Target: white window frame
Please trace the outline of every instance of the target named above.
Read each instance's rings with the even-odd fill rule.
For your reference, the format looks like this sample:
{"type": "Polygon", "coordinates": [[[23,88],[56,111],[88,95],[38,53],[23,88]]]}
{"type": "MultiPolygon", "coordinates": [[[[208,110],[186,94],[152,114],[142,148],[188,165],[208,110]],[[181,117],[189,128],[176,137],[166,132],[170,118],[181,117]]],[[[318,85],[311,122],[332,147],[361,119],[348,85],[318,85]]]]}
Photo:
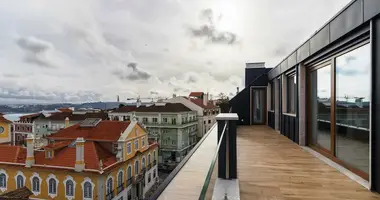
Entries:
{"type": "Polygon", "coordinates": [[[94,191],[95,185],[89,177],[85,177],[83,182],[81,183],[82,189],[82,194],[83,200],[92,200],[94,196],[94,191]],[[92,187],[91,194],[91,198],[85,198],[84,193],[85,195],[84,189],[84,185],[87,181],[88,182],[90,183],[92,187]]]}
{"type": "MultiPolygon", "coordinates": [[[[131,165],[129,164],[127,168],[126,169],[126,181],[128,181],[128,179],[133,177],[133,170],[131,165]],[[129,167],[131,170],[131,177],[128,177],[128,171],[129,167]]],[[[127,185],[127,187],[128,187],[128,186],[127,185]]]]}
{"type": "Polygon", "coordinates": [[[42,179],[39,175],[38,173],[34,172],[32,176],[30,177],[31,187],[31,191],[34,195],[35,196],[39,196],[37,195],[41,194],[41,187],[42,179]],[[39,179],[39,189],[38,191],[34,191],[33,184],[33,178],[36,177],[39,179]]]}
{"type": "Polygon", "coordinates": [[[146,169],[146,158],[144,155],[141,160],[141,169],[146,169]]]}
{"type": "Polygon", "coordinates": [[[132,152],[132,146],[131,142],[128,142],[127,145],[127,155],[131,154],[132,152]],[[129,144],[129,149],[128,147],[129,144]]]}
{"type": "Polygon", "coordinates": [[[106,180],[106,195],[110,193],[108,193],[109,188],[108,187],[108,183],[109,179],[112,179],[112,183],[111,188],[112,186],[111,190],[111,194],[115,188],[114,185],[114,180],[113,176],[109,175],[106,180]]]}
{"type": "Polygon", "coordinates": [[[0,187],[0,191],[3,192],[7,190],[8,182],[9,175],[8,177],[8,175],[4,169],[0,169],[0,174],[4,174],[5,176],[5,187],[0,187]]]}
{"type": "Polygon", "coordinates": [[[19,175],[23,177],[23,186],[25,186],[25,182],[26,178],[22,171],[17,171],[17,172],[14,178],[15,178],[16,188],[17,190],[17,178],[19,175]]]}
{"type": "MultiPolygon", "coordinates": [[[[115,187],[116,191],[118,189],[120,185],[119,184],[119,174],[122,173],[122,176],[121,176],[123,180],[122,181],[123,186],[125,181],[124,180],[124,173],[123,169],[119,169],[119,170],[116,176],[116,189],[115,187]]],[[[118,190],[117,192],[119,192],[118,190]]]]}
{"type": "Polygon", "coordinates": [[[139,139],[137,139],[134,141],[134,148],[136,152],[139,149],[139,144],[138,143],[139,143],[139,139]],[[137,143],[136,143],[137,142],[137,143]],[[137,144],[137,145],[136,145],[137,144]]]}
{"type": "Polygon", "coordinates": [[[75,195],[76,182],[75,181],[73,178],[74,177],[68,176],[67,175],[64,181],[63,181],[65,189],[65,195],[66,199],[70,200],[74,199],[75,195]],[[68,197],[67,192],[66,188],[67,190],[66,184],[68,180],[69,182],[69,180],[73,182],[73,196],[69,196],[68,197]]]}
{"type": "Polygon", "coordinates": [[[135,176],[137,176],[139,172],[139,170],[138,168],[136,172],[136,166],[139,167],[139,163],[140,164],[138,159],[136,159],[134,163],[134,172],[135,176]],[[137,166],[136,164],[137,161],[137,166]]]}
{"type": "Polygon", "coordinates": [[[47,187],[48,191],[48,195],[52,198],[56,198],[54,197],[58,196],[58,187],[59,181],[54,174],[49,174],[47,179],[46,180],[48,188],[47,187]],[[50,179],[54,179],[56,182],[56,187],[55,189],[56,193],[54,194],[55,193],[50,193],[49,188],[50,187],[49,183],[50,179]]]}

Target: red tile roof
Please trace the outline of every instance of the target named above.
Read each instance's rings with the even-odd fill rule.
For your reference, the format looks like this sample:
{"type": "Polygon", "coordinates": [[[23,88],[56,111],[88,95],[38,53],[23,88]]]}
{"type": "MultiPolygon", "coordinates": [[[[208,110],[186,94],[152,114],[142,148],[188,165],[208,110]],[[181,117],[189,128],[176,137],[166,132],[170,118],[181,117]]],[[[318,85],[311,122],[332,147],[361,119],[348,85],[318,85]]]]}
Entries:
{"type": "MultiPolygon", "coordinates": [[[[100,170],[100,160],[102,160],[103,168],[108,166],[117,162],[116,156],[104,148],[98,143],[93,141],[86,141],[84,145],[84,153],[85,169],[91,169],[100,170]]],[[[60,150],[56,150],[53,158],[45,158],[45,151],[35,151],[35,164],[40,165],[47,165],[67,167],[75,167],[76,155],[76,146],[69,147],[71,146],[66,146],[60,150]]]]}
{"type": "Polygon", "coordinates": [[[69,112],[70,113],[74,111],[69,108],[58,108],[57,110],[61,111],[62,112],[69,112]]]}
{"type": "Polygon", "coordinates": [[[45,149],[55,150],[63,148],[67,146],[73,142],[71,140],[67,140],[65,141],[61,141],[49,144],[49,145],[42,147],[45,149]]]}
{"type": "Polygon", "coordinates": [[[188,95],[190,96],[195,97],[203,97],[204,93],[202,92],[192,92],[188,95]]]}
{"type": "Polygon", "coordinates": [[[13,122],[3,117],[3,115],[0,115],[0,122],[8,123],[9,124],[13,122]]]}
{"type": "Polygon", "coordinates": [[[125,131],[131,122],[123,121],[111,121],[105,120],[107,121],[102,121],[94,127],[81,127],[79,124],[63,129],[48,137],[51,139],[55,139],[60,140],[70,139],[74,140],[79,137],[82,137],[87,140],[104,141],[117,141],[120,137],[121,133],[125,131]]]}
{"type": "Polygon", "coordinates": [[[207,105],[204,105],[203,103],[203,99],[198,99],[190,98],[189,100],[191,101],[197,105],[205,109],[215,109],[218,107],[213,104],[214,103],[208,102],[207,105]]]}
{"type": "Polygon", "coordinates": [[[21,163],[25,163],[26,155],[26,149],[20,146],[14,146],[4,145],[0,145],[0,162],[4,162],[21,163]]]}

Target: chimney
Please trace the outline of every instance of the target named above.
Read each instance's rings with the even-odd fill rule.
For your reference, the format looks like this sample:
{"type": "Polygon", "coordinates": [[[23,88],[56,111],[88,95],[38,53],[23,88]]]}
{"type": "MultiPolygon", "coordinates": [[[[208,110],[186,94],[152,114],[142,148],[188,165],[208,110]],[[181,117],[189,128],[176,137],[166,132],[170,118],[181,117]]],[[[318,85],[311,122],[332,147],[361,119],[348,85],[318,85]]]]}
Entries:
{"type": "Polygon", "coordinates": [[[33,134],[28,134],[27,139],[26,137],[27,147],[27,154],[26,163],[25,163],[27,168],[28,167],[30,168],[34,163],[35,165],[34,150],[34,138],[33,134]]]}
{"type": "Polygon", "coordinates": [[[203,105],[207,106],[208,98],[208,94],[203,94],[203,105]]]}
{"type": "Polygon", "coordinates": [[[65,128],[68,128],[69,126],[69,118],[67,116],[65,119],[65,128]]]}
{"type": "Polygon", "coordinates": [[[84,156],[84,138],[81,137],[76,139],[76,154],[75,171],[77,172],[81,172],[85,169],[84,156]]]}

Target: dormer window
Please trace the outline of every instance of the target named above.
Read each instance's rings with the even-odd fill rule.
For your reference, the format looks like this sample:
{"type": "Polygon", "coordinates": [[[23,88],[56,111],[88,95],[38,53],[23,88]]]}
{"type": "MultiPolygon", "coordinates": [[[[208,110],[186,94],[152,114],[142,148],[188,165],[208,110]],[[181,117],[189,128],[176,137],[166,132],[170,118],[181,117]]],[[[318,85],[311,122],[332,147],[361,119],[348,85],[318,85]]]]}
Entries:
{"type": "Polygon", "coordinates": [[[47,159],[52,159],[53,157],[53,150],[47,150],[46,152],[45,150],[45,155],[47,159]]]}

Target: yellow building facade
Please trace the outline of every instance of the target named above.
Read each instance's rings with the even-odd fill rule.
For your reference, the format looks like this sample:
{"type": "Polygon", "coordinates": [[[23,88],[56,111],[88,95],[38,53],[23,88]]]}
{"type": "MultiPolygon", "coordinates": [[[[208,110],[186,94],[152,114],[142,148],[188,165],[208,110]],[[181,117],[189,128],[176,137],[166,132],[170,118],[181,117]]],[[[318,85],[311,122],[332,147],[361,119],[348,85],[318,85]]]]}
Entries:
{"type": "MultiPolygon", "coordinates": [[[[113,142],[99,142],[91,141],[91,138],[81,137],[72,143],[68,142],[60,141],[56,137],[54,143],[42,150],[36,150],[32,149],[33,153],[30,153],[31,139],[27,139],[27,148],[12,146],[7,146],[9,149],[0,146],[0,192],[3,193],[11,191],[21,187],[26,186],[33,194],[30,198],[37,199],[82,199],[86,200],[95,199],[131,199],[135,197],[144,198],[145,193],[155,184],[158,177],[157,165],[158,155],[158,144],[148,144],[148,136],[146,131],[141,125],[136,122],[130,122],[126,129],[120,133],[118,138],[113,142]],[[97,152],[97,164],[90,158],[92,149],[91,145],[94,145],[97,152]],[[114,148],[114,152],[109,153],[106,148],[108,144],[114,148]],[[84,163],[84,169],[78,168],[78,163],[84,163]],[[8,155],[2,156],[7,151],[8,155]],[[49,151],[54,151],[51,153],[46,153],[49,151]],[[80,159],[83,154],[83,160],[80,159]],[[83,140],[83,143],[78,143],[83,140]]],[[[109,122],[99,122],[101,127],[116,125],[114,124],[104,124],[109,122]]],[[[69,127],[74,132],[76,131],[73,127],[69,127]]],[[[78,135],[81,136],[81,131],[77,131],[78,135]]],[[[67,135],[66,131],[61,135],[67,135]]]]}

